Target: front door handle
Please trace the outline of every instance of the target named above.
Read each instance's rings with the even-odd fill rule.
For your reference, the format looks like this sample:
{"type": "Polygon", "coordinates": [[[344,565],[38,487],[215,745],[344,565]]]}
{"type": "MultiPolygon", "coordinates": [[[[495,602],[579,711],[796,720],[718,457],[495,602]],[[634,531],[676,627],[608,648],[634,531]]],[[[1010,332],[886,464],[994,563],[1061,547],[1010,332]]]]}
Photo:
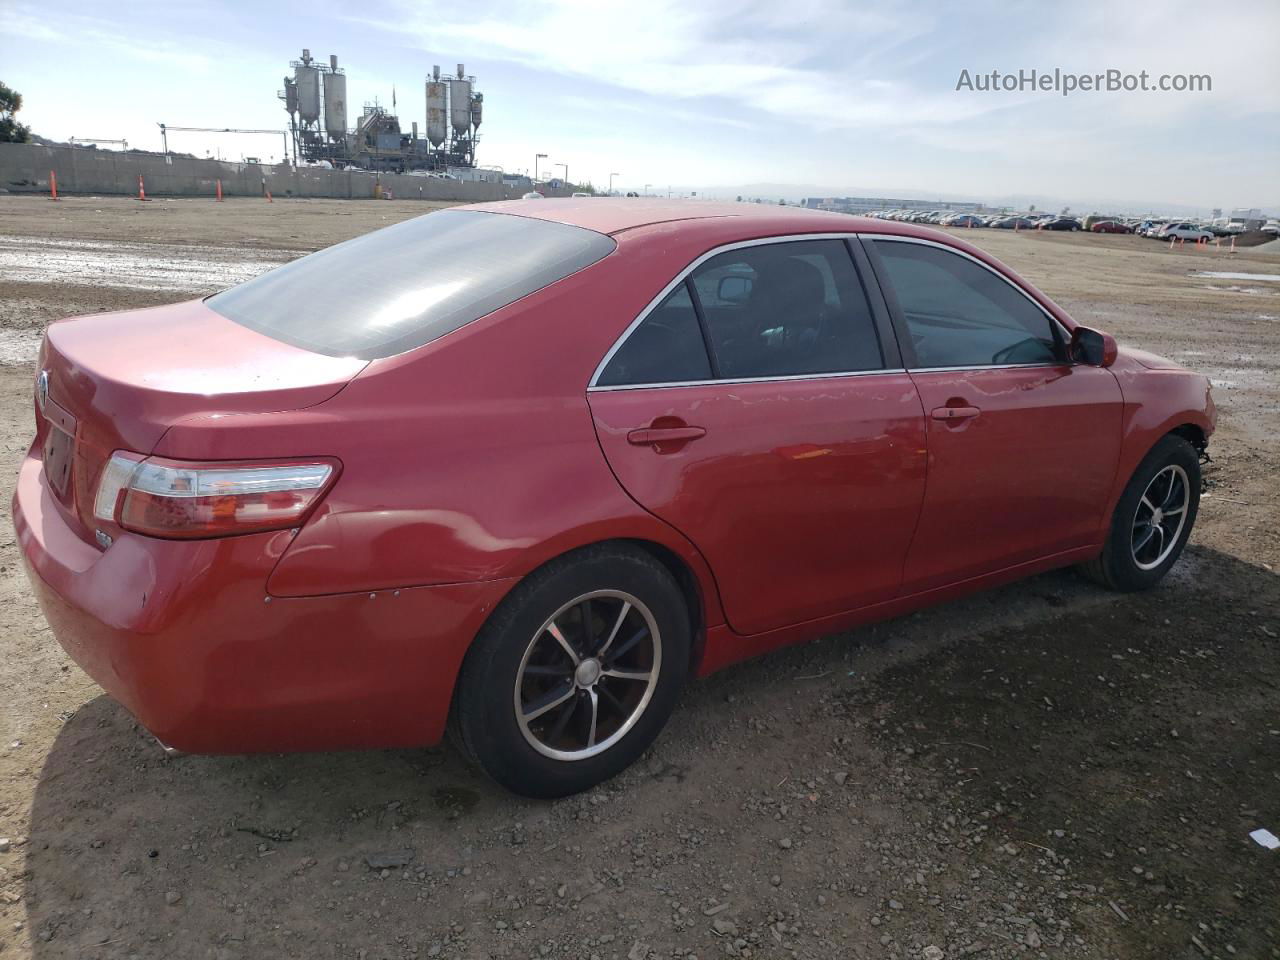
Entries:
{"type": "Polygon", "coordinates": [[[931,413],[932,419],[942,421],[960,420],[973,418],[980,415],[980,409],[973,406],[944,406],[933,409],[931,413]]]}
{"type": "Polygon", "coordinates": [[[654,427],[632,430],[627,435],[627,439],[630,444],[641,446],[666,442],[685,442],[697,439],[704,436],[707,432],[703,427],[687,426],[654,427]]]}

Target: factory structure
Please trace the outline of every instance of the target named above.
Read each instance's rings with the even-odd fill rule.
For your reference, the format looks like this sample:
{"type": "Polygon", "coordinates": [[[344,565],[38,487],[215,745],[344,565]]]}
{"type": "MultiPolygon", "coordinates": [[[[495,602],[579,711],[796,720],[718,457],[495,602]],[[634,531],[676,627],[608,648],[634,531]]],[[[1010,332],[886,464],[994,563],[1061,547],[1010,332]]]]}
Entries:
{"type": "Polygon", "coordinates": [[[347,76],[332,55],[327,65],[313,60],[308,49],[303,50],[301,59],[291,62],[292,76],[284,77],[284,88],[278,95],[287,110],[296,163],[328,163],[338,169],[350,167],[367,170],[403,173],[414,171],[456,175],[476,170],[476,151],[484,96],[476,91],[475,77],[466,75],[464,64],[457,64],[456,73],[443,75],[438,65],[425,80],[425,135],[420,137],[418,121],[412,121],[408,132],[402,128],[399,116],[376,103],[365,103],[352,128],[348,126],[347,76]]]}

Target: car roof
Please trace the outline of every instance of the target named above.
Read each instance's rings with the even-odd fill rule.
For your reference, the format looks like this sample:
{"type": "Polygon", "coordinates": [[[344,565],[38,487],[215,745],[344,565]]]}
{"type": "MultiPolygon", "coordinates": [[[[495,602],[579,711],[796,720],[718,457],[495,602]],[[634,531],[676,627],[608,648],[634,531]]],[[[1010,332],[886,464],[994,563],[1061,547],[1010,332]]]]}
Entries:
{"type": "Polygon", "coordinates": [[[852,231],[851,220],[873,224],[879,221],[799,207],[766,204],[649,198],[604,197],[600,198],[549,198],[539,201],[513,200],[468,205],[467,209],[535,218],[579,227],[610,235],[655,224],[677,221],[732,218],[736,227],[750,228],[767,225],[770,231],[784,233],[794,224],[795,232],[843,229],[852,231]]]}
{"type": "Polygon", "coordinates": [[[802,234],[859,234],[910,237],[928,241],[960,251],[1002,273],[1034,298],[1070,330],[1077,326],[1074,320],[1032,285],[984,251],[962,239],[921,224],[815,210],[801,207],[751,203],[680,200],[661,198],[550,198],[536,201],[502,201],[469,205],[464,209],[527,217],[579,227],[613,236],[635,230],[630,239],[641,243],[656,242],[668,247],[671,238],[662,225],[678,222],[687,223],[697,238],[692,244],[700,250],[747,240],[802,234]]]}

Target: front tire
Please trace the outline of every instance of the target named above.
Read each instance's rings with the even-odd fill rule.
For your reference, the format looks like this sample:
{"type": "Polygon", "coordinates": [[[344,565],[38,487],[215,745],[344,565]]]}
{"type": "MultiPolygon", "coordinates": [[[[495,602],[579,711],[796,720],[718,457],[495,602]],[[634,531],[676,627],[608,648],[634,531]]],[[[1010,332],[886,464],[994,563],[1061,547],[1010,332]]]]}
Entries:
{"type": "Polygon", "coordinates": [[[1159,583],[1178,560],[1185,546],[1198,513],[1201,484],[1198,453],[1190,443],[1177,435],[1167,435],[1158,442],[1138,466],[1117,504],[1106,543],[1100,556],[1083,565],[1084,572],[1093,580],[1111,589],[1126,592],[1148,589],[1159,583]]]}
{"type": "Polygon", "coordinates": [[[454,705],[453,732],[461,750],[499,784],[520,795],[541,798],[556,798],[585,790],[618,774],[651,746],[671,714],[688,671],[692,638],[689,614],[681,589],[666,568],[643,550],[612,544],[586,548],[559,558],[523,580],[502,603],[474,641],[460,673],[454,705]]]}

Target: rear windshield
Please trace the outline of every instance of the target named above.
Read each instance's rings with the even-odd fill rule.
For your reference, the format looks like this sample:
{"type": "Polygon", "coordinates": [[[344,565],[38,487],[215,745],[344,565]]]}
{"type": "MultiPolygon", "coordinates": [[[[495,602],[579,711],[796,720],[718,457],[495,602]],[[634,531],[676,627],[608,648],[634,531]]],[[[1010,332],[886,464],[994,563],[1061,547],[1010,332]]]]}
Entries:
{"type": "Polygon", "coordinates": [[[524,217],[464,210],[446,210],[416,218],[313,253],[205,300],[206,304],[221,315],[260,333],[322,354],[373,359],[391,356],[418,347],[602,259],[615,248],[613,239],[578,227],[524,217]]]}

